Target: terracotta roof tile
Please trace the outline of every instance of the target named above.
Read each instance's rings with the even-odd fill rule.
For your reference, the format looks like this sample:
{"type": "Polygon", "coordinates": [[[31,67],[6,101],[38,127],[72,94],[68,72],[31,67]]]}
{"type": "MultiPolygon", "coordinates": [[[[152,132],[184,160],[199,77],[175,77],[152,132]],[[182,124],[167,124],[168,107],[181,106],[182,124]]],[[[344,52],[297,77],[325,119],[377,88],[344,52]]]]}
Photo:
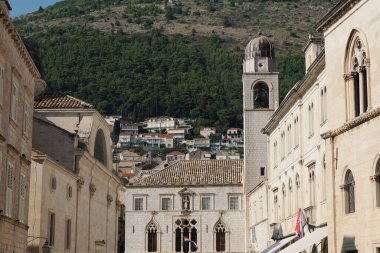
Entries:
{"type": "Polygon", "coordinates": [[[171,186],[194,185],[236,185],[242,183],[243,160],[192,160],[188,161],[180,161],[157,172],[148,177],[140,179],[134,182],[133,186],[171,186]]]}
{"type": "Polygon", "coordinates": [[[80,109],[94,109],[93,105],[87,103],[79,99],[62,93],[57,91],[46,91],[36,98],[34,102],[34,108],[37,109],[80,109]]]}

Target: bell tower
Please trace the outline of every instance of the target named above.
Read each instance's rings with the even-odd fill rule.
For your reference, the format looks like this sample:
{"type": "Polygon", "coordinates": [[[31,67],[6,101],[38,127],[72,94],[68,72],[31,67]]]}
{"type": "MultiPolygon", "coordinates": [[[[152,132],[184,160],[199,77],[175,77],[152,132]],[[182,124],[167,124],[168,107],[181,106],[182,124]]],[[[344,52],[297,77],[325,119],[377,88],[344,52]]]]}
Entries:
{"type": "Polygon", "coordinates": [[[244,133],[244,182],[245,194],[251,191],[266,178],[267,172],[267,136],[261,133],[261,129],[265,126],[272,115],[279,105],[279,87],[278,74],[275,61],[275,53],[273,45],[268,38],[259,34],[259,37],[252,39],[245,48],[245,58],[243,64],[243,99],[244,133]]]}

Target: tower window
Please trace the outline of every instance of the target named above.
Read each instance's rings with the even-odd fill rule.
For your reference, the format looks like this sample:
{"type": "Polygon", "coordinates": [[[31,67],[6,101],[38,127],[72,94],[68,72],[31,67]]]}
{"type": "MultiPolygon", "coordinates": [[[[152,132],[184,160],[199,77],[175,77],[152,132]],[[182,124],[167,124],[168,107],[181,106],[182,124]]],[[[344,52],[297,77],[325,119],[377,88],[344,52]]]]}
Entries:
{"type": "Polygon", "coordinates": [[[259,83],[254,86],[253,91],[254,108],[256,109],[265,108],[269,108],[269,90],[268,86],[264,83],[259,83]]]}

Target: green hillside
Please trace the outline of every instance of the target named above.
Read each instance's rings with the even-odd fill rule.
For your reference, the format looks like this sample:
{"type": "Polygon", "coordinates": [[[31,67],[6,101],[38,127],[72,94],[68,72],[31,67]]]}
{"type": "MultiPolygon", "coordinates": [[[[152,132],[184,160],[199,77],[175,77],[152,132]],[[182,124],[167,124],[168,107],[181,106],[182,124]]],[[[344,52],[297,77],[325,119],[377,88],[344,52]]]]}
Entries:
{"type": "Polygon", "coordinates": [[[30,47],[36,52],[38,64],[50,89],[57,89],[76,96],[96,105],[97,109],[104,113],[122,113],[124,117],[134,120],[141,120],[146,117],[164,115],[180,117],[194,117],[198,119],[198,125],[215,125],[222,130],[229,126],[242,126],[242,87],[241,80],[244,45],[260,31],[273,40],[276,47],[279,69],[281,73],[281,97],[285,95],[287,91],[304,73],[304,64],[301,50],[314,23],[333,6],[333,1],[323,0],[286,1],[262,0],[209,1],[191,0],[174,1],[152,0],[66,0],[46,9],[14,19],[16,26],[30,47]]]}

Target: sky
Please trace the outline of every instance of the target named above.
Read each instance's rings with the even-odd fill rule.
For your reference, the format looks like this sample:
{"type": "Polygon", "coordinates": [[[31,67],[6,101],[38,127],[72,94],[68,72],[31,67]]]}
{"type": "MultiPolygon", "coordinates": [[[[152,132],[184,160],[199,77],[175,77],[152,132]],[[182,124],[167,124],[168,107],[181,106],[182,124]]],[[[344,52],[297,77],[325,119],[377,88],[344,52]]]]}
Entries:
{"type": "Polygon", "coordinates": [[[12,7],[11,16],[14,17],[29,13],[38,10],[40,6],[44,7],[44,8],[57,2],[61,1],[63,0],[9,0],[11,7],[12,7]]]}

